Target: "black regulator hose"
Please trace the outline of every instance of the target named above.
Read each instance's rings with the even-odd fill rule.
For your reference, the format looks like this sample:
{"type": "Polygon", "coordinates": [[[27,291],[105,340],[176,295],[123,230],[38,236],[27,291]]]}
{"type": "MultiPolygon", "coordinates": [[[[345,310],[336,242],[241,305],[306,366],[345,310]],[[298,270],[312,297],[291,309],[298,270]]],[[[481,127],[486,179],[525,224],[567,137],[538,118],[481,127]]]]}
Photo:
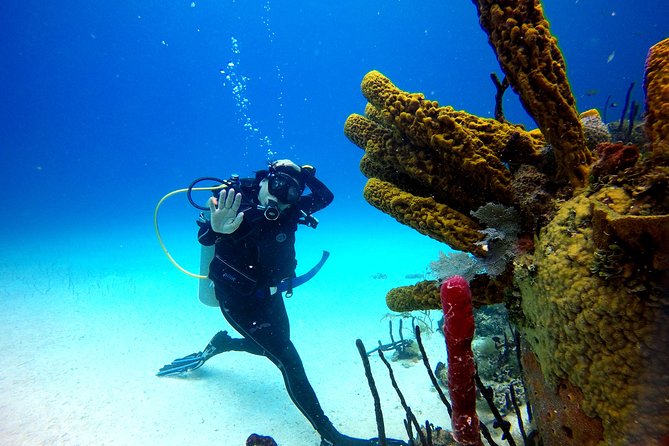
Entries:
{"type": "MultiPolygon", "coordinates": [[[[192,193],[193,189],[198,190],[213,190],[221,189],[227,182],[215,177],[201,177],[196,179],[188,186],[187,191],[187,197],[190,204],[197,209],[205,211],[210,211],[209,207],[204,207],[197,204],[192,197],[192,193]],[[214,181],[219,183],[218,185],[210,188],[195,188],[196,185],[203,181],[214,181]]],[[[216,196],[219,194],[213,194],[216,196]]]]}

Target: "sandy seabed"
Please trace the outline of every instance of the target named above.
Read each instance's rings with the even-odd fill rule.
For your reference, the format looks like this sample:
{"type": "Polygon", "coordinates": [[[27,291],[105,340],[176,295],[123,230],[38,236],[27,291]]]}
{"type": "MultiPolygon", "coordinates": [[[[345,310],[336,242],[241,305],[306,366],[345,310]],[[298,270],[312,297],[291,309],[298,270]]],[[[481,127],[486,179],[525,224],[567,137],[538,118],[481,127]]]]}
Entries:
{"type": "MultiPolygon", "coordinates": [[[[5,361],[0,370],[0,445],[209,445],[242,446],[250,434],[270,435],[282,446],[319,446],[320,438],[288,398],[280,373],[268,359],[232,351],[211,359],[204,367],[183,377],[155,377],[156,370],[173,359],[202,349],[213,335],[224,328],[232,332],[218,309],[202,305],[197,298],[197,281],[182,274],[167,261],[150,231],[146,229],[105,234],[104,244],[96,235],[62,236],[46,245],[13,244],[3,240],[1,249],[10,254],[0,261],[0,349],[5,361]]],[[[413,283],[418,279],[405,276],[424,273],[427,263],[446,247],[395,223],[376,226],[373,238],[368,235],[369,226],[331,226],[312,231],[302,229],[298,235],[298,275],[317,261],[323,248],[332,254],[320,273],[285,301],[291,321],[291,335],[325,411],[341,433],[367,438],[377,436],[373,402],[355,342],[359,337],[370,351],[380,341],[390,343],[385,295],[391,287],[413,283]]],[[[393,362],[394,376],[418,420],[449,428],[446,409],[433,389],[422,361],[411,365],[393,362]]],[[[404,413],[381,360],[374,354],[370,363],[381,397],[387,435],[405,439],[404,413]]],[[[189,268],[197,268],[199,250],[191,239],[171,241],[171,252],[189,268]]],[[[446,359],[443,337],[438,332],[423,338],[432,366],[446,359]]],[[[431,313],[435,330],[440,316],[436,311],[431,313]]]]}

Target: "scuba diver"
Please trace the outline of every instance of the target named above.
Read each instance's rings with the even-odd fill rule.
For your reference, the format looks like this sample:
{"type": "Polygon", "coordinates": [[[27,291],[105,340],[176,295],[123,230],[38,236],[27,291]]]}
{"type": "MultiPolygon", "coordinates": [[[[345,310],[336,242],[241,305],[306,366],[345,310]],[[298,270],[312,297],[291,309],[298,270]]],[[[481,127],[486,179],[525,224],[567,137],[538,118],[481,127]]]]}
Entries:
{"type": "MultiPolygon", "coordinates": [[[[227,351],[241,351],[264,356],[274,363],[282,373],[286,388],[292,401],[322,437],[321,446],[364,446],[379,445],[379,439],[358,439],[341,434],[326,416],[307,377],[300,357],[290,338],[289,321],[281,293],[290,298],[295,287],[312,277],[325,260],[303,276],[296,277],[295,233],[300,223],[316,228],[318,221],[311,215],[330,204],[335,196],[315,175],[315,169],[310,166],[300,167],[289,160],[279,160],[269,165],[268,169],[257,172],[254,179],[233,177],[235,181],[215,192],[209,200],[210,221],[200,214],[198,237],[200,243],[205,246],[215,245],[215,255],[209,266],[209,277],[213,283],[216,298],[225,319],[243,338],[233,338],[225,331],[218,332],[202,351],[176,360],[160,369],[158,376],[174,375],[197,369],[214,356],[227,351]],[[302,195],[306,187],[311,193],[302,195]]],[[[404,441],[387,439],[387,445],[406,445],[404,441]]]]}

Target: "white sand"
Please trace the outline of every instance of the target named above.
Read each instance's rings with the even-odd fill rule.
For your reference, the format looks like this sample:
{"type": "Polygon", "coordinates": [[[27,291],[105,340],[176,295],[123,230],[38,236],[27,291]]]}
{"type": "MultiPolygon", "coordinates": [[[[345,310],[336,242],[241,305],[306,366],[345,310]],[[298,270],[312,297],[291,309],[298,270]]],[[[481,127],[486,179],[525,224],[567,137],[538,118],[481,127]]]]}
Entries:
{"type": "MultiPolygon", "coordinates": [[[[251,433],[270,435],[282,446],[318,446],[320,438],[288,398],[279,372],[267,359],[233,351],[214,358],[201,369],[184,378],[156,378],[156,370],[173,359],[202,349],[217,330],[230,329],[217,309],[201,305],[196,296],[197,282],[174,269],[165,259],[149,229],[106,234],[103,241],[96,235],[63,238],[41,245],[2,248],[11,254],[0,262],[0,350],[5,361],[0,370],[0,445],[243,445],[251,433]]],[[[354,339],[361,338],[370,350],[378,341],[389,342],[385,292],[392,287],[417,281],[404,276],[421,272],[442,246],[396,223],[384,219],[369,238],[369,227],[349,228],[322,225],[317,231],[302,229],[298,235],[299,273],[315,263],[322,248],[331,250],[332,258],[312,281],[297,289],[294,297],[286,301],[291,321],[292,337],[326,413],[344,434],[365,437],[377,436],[373,403],[354,339]],[[373,279],[374,273],[385,273],[388,279],[373,279]]],[[[392,363],[401,388],[418,419],[449,427],[447,412],[430,383],[422,362],[410,367],[392,363]]],[[[370,360],[381,396],[388,436],[406,438],[402,421],[404,414],[381,361],[375,356],[370,360]]],[[[199,251],[190,234],[180,242],[171,241],[170,250],[190,268],[196,269],[199,251]]],[[[432,365],[446,360],[442,335],[436,334],[424,339],[432,365]]]]}

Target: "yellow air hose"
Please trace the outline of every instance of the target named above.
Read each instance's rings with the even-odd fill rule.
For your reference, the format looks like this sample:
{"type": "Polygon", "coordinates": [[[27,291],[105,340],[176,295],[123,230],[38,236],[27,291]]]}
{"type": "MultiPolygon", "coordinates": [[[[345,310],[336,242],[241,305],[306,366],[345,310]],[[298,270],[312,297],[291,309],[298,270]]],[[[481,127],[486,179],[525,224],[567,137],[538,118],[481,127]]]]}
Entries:
{"type": "MultiPolygon", "coordinates": [[[[158,220],[159,209],[166,199],[177,194],[188,192],[189,188],[184,188],[170,192],[161,198],[155,207],[154,216],[154,226],[159,243],[166,256],[175,267],[185,274],[192,277],[200,279],[207,279],[207,276],[193,273],[181,266],[173,257],[168,250],[162,238],[159,227],[158,220]]],[[[208,187],[192,187],[190,190],[195,191],[204,191],[208,190],[210,191],[227,187],[224,183],[218,186],[208,187]]]]}

